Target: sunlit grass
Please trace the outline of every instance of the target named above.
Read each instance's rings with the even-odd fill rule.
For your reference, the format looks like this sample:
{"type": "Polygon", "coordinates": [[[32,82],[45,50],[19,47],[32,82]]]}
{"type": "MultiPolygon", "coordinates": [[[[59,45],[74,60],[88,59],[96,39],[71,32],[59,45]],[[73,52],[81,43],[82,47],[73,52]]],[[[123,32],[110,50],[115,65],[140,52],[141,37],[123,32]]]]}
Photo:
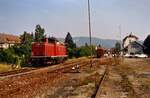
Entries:
{"type": "Polygon", "coordinates": [[[11,71],[12,70],[11,65],[5,64],[0,63],[0,72],[4,72],[11,71]]]}

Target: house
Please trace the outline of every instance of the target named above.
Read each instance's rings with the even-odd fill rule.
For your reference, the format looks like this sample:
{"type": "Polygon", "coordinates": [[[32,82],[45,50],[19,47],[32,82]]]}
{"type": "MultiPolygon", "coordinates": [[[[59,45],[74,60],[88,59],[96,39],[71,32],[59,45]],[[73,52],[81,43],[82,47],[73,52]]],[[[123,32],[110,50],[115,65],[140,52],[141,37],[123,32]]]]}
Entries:
{"type": "Polygon", "coordinates": [[[126,58],[127,57],[137,57],[135,56],[139,57],[143,57],[141,56],[145,57],[147,56],[144,56],[144,52],[143,51],[145,47],[138,42],[138,37],[137,37],[131,33],[130,35],[126,36],[123,40],[123,52],[126,58]]]}
{"type": "Polygon", "coordinates": [[[0,49],[6,49],[16,44],[19,44],[20,42],[20,38],[17,36],[9,34],[4,33],[0,33],[0,49]]]}
{"type": "Polygon", "coordinates": [[[144,54],[143,50],[144,48],[145,47],[136,41],[132,42],[127,46],[127,53],[132,55],[139,54],[144,54]]]}
{"type": "Polygon", "coordinates": [[[123,48],[127,48],[128,45],[133,42],[138,40],[138,37],[132,34],[132,33],[131,31],[130,35],[126,36],[123,40],[123,45],[122,43],[123,48]]]}

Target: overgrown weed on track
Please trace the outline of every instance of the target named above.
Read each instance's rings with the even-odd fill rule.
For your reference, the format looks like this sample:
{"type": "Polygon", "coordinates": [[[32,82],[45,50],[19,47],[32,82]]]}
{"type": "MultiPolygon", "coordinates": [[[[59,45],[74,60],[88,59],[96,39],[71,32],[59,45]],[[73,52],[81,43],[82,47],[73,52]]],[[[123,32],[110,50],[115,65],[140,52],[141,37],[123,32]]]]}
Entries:
{"type": "Polygon", "coordinates": [[[122,78],[121,83],[122,89],[123,87],[124,92],[128,92],[129,94],[129,98],[137,98],[137,96],[133,88],[133,86],[129,80],[127,74],[127,73],[131,73],[132,72],[130,68],[126,67],[124,64],[124,58],[119,57],[121,58],[115,58],[114,56],[113,61],[113,65],[115,66],[114,69],[117,70],[115,71],[119,73],[122,78]]]}

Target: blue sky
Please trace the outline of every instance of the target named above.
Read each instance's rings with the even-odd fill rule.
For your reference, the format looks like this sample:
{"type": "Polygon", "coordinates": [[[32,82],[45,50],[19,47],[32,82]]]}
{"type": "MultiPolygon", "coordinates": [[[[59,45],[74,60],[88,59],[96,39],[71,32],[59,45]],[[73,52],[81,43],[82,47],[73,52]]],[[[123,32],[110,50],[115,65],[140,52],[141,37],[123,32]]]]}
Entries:
{"type": "MultiPolygon", "coordinates": [[[[0,32],[5,32],[13,34],[20,34],[24,31],[30,32],[34,32],[35,26],[37,24],[41,24],[42,27],[44,27],[47,35],[59,37],[65,37],[67,32],[71,32],[72,36],[88,36],[87,5],[87,0],[0,0],[0,32]]],[[[92,18],[92,36],[100,38],[110,39],[114,39],[119,38],[119,32],[118,28],[120,24],[121,25],[122,37],[123,37],[131,32],[134,32],[142,41],[150,32],[150,0],[91,0],[92,18]]]]}

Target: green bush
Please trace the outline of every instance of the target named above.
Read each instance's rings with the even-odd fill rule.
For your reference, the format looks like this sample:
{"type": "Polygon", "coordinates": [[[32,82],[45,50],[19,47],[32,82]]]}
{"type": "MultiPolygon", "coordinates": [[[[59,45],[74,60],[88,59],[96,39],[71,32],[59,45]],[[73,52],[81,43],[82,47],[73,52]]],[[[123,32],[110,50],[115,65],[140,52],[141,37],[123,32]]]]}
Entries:
{"type": "Polygon", "coordinates": [[[68,57],[70,58],[73,58],[74,56],[74,49],[69,48],[67,49],[68,53],[68,57]]]}
{"type": "Polygon", "coordinates": [[[0,62],[8,63],[9,64],[22,65],[26,63],[28,62],[26,62],[27,60],[25,59],[29,58],[29,57],[31,53],[31,48],[29,46],[23,45],[19,45],[17,46],[13,46],[7,49],[3,50],[0,51],[0,62]]]}
{"type": "Polygon", "coordinates": [[[77,57],[90,56],[91,56],[92,53],[93,57],[96,53],[95,48],[95,46],[82,46],[73,50],[75,52],[71,52],[75,54],[73,56],[77,57]],[[91,50],[92,47],[92,52],[91,50]]]}
{"type": "Polygon", "coordinates": [[[15,64],[17,62],[17,58],[13,52],[14,52],[13,49],[10,48],[2,51],[0,51],[0,60],[1,62],[5,62],[11,64],[15,64]]]}

